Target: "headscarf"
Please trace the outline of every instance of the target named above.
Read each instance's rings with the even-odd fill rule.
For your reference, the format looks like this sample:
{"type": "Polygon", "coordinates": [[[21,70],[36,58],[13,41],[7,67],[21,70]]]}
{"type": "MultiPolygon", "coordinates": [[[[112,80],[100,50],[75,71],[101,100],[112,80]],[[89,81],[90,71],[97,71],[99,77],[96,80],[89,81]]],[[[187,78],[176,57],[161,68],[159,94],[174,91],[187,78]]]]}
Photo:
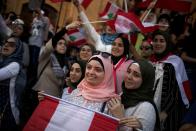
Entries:
{"type": "MultiPolygon", "coordinates": [[[[125,87],[125,83],[123,81],[122,87],[123,93],[121,97],[122,104],[124,105],[125,109],[129,107],[131,107],[135,106],[139,103],[142,102],[147,101],[152,104],[155,110],[156,114],[156,122],[155,126],[156,130],[159,130],[160,126],[159,118],[159,114],[156,106],[153,100],[154,96],[153,94],[153,90],[155,78],[155,71],[152,64],[147,61],[148,60],[141,59],[136,62],[139,64],[142,77],[142,82],[141,86],[137,89],[128,89],[125,87]]],[[[131,63],[129,67],[135,62],[131,63]]]]}
{"type": "Polygon", "coordinates": [[[117,96],[117,94],[115,92],[115,87],[113,73],[112,75],[113,69],[113,64],[112,64],[110,59],[109,58],[105,58],[100,55],[93,55],[88,62],[92,61],[90,60],[96,57],[101,60],[104,66],[104,80],[99,84],[95,86],[90,85],[85,79],[85,78],[79,83],[78,87],[79,91],[79,95],[81,95],[86,99],[92,101],[100,102],[104,102],[107,101],[113,97],[117,96]]]}
{"type": "Polygon", "coordinates": [[[127,36],[123,36],[125,35],[121,33],[122,34],[119,34],[116,38],[116,39],[119,38],[121,39],[124,47],[124,51],[122,55],[120,56],[113,56],[112,54],[112,60],[114,64],[117,64],[119,60],[123,57],[125,57],[129,58],[129,46],[130,48],[129,40],[125,37],[127,36]]]}
{"type": "Polygon", "coordinates": [[[126,88],[124,82],[122,88],[123,89],[122,102],[123,103],[125,108],[129,108],[128,107],[137,105],[139,102],[144,101],[153,101],[153,91],[155,76],[155,71],[153,67],[148,61],[144,60],[138,60],[137,62],[133,62],[128,68],[134,63],[138,63],[139,64],[142,77],[142,82],[141,86],[137,89],[128,89],[126,88]]]}
{"type": "Polygon", "coordinates": [[[70,81],[68,81],[68,86],[73,90],[77,88],[77,86],[81,81],[84,77],[85,73],[85,67],[84,63],[80,62],[81,61],[77,61],[72,64],[72,65],[76,63],[80,65],[81,71],[82,74],[80,79],[76,82],[74,83],[70,81]]]}
{"type": "Polygon", "coordinates": [[[16,62],[20,64],[21,66],[22,64],[22,60],[23,50],[23,46],[21,42],[18,38],[12,37],[9,38],[14,38],[16,42],[16,49],[15,50],[11,55],[7,56],[0,56],[2,57],[0,61],[0,68],[1,68],[7,65],[12,62],[16,62]]]}
{"type": "Polygon", "coordinates": [[[155,31],[153,35],[153,40],[155,37],[155,36],[159,35],[163,36],[166,42],[166,49],[160,54],[158,54],[154,53],[151,58],[151,61],[156,62],[157,61],[161,61],[167,59],[172,53],[172,44],[170,35],[166,32],[165,32],[158,30],[156,31],[155,31]]]}

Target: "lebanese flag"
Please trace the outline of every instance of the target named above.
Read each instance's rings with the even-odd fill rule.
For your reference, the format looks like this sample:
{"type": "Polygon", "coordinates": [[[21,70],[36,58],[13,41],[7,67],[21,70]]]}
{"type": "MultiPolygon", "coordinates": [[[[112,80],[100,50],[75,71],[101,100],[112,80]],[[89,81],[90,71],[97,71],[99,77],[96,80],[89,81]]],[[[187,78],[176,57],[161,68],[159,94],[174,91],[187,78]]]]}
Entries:
{"type": "Polygon", "coordinates": [[[93,0],[78,0],[81,5],[86,9],[90,4],[92,1],[93,0]]]}
{"type": "MultiPolygon", "coordinates": [[[[78,0],[81,5],[86,9],[92,1],[93,0],[78,0]]],[[[71,0],[49,0],[54,3],[58,3],[63,1],[67,2],[71,2],[71,0]]]]}
{"type": "Polygon", "coordinates": [[[114,118],[107,115],[90,110],[79,106],[68,103],[64,100],[53,97],[45,96],[44,100],[40,101],[39,105],[38,106],[27,123],[24,128],[23,131],[104,131],[116,131],[118,126],[118,120],[114,119],[114,118]]]}
{"type": "Polygon", "coordinates": [[[115,21],[110,21],[114,23],[114,27],[117,33],[125,33],[136,32],[140,32],[144,33],[153,32],[155,28],[153,27],[154,28],[150,27],[144,27],[144,26],[137,16],[133,13],[129,12],[129,13],[122,12],[118,12],[115,21]]]}
{"type": "Polygon", "coordinates": [[[69,43],[72,45],[78,46],[82,45],[86,43],[86,39],[85,35],[84,35],[77,29],[72,29],[74,30],[70,30],[67,32],[65,37],[68,38],[69,43]]]}
{"type": "Polygon", "coordinates": [[[110,2],[107,2],[107,4],[103,12],[98,15],[103,19],[107,20],[111,20],[112,19],[116,16],[117,12],[122,11],[118,6],[110,2]]]}
{"type": "Polygon", "coordinates": [[[189,81],[186,73],[185,67],[183,62],[179,57],[175,55],[173,55],[169,56],[166,60],[162,61],[166,63],[171,63],[173,65],[175,69],[175,73],[178,84],[180,91],[183,102],[186,106],[189,106],[189,102],[192,98],[192,94],[189,81]]]}
{"type": "Polygon", "coordinates": [[[71,0],[50,0],[51,2],[56,3],[63,2],[63,1],[67,2],[71,2],[71,0]]]}
{"type": "MultiPolygon", "coordinates": [[[[174,11],[185,12],[189,12],[191,7],[192,1],[193,0],[158,0],[155,6],[155,8],[159,8],[168,9],[174,11]]],[[[140,8],[147,8],[152,0],[145,0],[147,1],[140,2],[137,6],[140,8]]]]}

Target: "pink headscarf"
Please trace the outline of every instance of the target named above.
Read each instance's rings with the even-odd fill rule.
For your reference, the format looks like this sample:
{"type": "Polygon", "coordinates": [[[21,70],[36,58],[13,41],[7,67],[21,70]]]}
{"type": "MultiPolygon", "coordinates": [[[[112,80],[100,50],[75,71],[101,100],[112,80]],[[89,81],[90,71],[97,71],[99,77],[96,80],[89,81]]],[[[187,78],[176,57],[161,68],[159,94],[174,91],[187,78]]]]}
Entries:
{"type": "Polygon", "coordinates": [[[78,86],[79,92],[78,96],[79,95],[81,95],[86,99],[92,101],[100,102],[104,102],[107,101],[113,97],[117,97],[117,94],[115,92],[115,86],[113,72],[113,65],[110,58],[104,58],[100,55],[95,55],[91,57],[89,61],[93,58],[96,57],[98,57],[102,62],[104,67],[105,73],[104,79],[101,83],[96,86],[93,86],[89,84],[88,83],[85,79],[85,78],[80,82],[78,86]]]}

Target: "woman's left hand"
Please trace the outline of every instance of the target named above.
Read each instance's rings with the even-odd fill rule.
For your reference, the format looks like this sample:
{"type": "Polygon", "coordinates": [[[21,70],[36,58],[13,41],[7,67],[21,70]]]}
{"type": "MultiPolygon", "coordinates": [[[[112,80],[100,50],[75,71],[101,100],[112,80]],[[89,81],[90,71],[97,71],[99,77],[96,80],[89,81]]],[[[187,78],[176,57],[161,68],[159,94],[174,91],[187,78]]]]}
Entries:
{"type": "Polygon", "coordinates": [[[113,115],[118,118],[120,118],[124,117],[124,109],[123,105],[122,105],[120,100],[117,98],[113,98],[109,101],[108,101],[107,105],[109,110],[111,113],[113,115]]]}
{"type": "Polygon", "coordinates": [[[130,116],[130,117],[120,119],[120,125],[121,125],[133,128],[137,128],[142,129],[142,125],[138,118],[134,116],[130,116]]]}

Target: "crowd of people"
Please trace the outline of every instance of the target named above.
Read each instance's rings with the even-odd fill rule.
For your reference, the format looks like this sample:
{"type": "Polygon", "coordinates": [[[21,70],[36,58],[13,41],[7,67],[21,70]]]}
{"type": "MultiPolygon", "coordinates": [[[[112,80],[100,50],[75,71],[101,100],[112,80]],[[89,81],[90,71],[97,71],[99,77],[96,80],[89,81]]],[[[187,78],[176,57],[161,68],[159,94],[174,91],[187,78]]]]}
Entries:
{"type": "MultiPolygon", "coordinates": [[[[196,39],[196,22],[191,19],[195,11],[188,14],[183,14],[162,9],[156,11],[153,9],[146,19],[147,22],[160,25],[159,29],[150,33],[134,32],[126,34],[116,32],[112,26],[106,22],[103,31],[98,32],[90,22],[82,6],[77,0],[73,0],[73,3],[77,9],[80,21],[74,21],[65,25],[55,33],[49,30],[50,22],[41,9],[37,9],[33,11],[33,18],[31,30],[26,30],[24,21],[17,16],[13,11],[4,16],[0,16],[0,119],[0,130],[5,131],[20,131],[24,126],[32,114],[38,103],[44,98],[43,93],[60,98],[74,104],[110,115],[119,119],[119,130],[126,131],[130,130],[157,131],[191,131],[196,130],[196,85],[195,81],[196,69],[196,54],[194,50],[196,39]],[[78,28],[85,31],[89,40],[85,44],[78,46],[72,45],[65,35],[71,30],[78,28]]],[[[128,4],[129,11],[138,14],[138,19],[142,19],[147,12],[138,13],[137,0],[130,0],[128,4]]],[[[151,2],[150,9],[154,8],[154,4],[151,2]]],[[[114,4],[115,0],[110,0],[114,4]]]]}

